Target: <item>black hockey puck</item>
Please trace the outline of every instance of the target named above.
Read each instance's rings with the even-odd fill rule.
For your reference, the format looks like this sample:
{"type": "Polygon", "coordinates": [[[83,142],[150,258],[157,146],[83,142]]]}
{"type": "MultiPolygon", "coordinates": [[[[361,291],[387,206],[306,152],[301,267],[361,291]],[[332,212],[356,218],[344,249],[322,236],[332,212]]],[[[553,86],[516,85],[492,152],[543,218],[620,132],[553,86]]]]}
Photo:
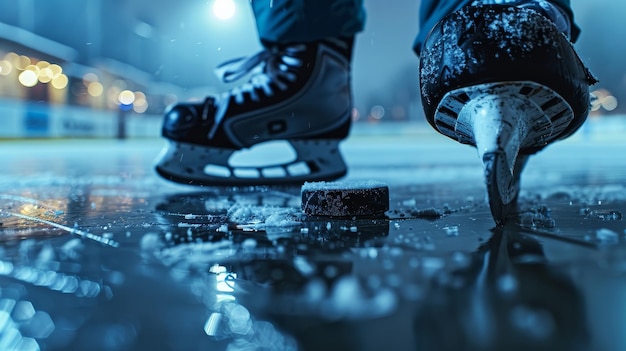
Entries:
{"type": "Polygon", "coordinates": [[[352,182],[308,182],[303,185],[301,191],[302,205],[302,209],[305,214],[311,216],[356,217],[370,216],[375,217],[379,217],[383,216],[385,212],[389,210],[389,190],[387,185],[378,181],[356,181],[352,182]]]}

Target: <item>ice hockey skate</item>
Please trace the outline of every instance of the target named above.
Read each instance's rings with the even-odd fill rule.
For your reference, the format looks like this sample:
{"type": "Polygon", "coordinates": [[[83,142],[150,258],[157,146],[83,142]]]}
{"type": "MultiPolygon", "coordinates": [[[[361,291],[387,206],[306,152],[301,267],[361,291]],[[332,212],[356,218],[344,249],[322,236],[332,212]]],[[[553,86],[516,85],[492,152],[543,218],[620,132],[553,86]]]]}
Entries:
{"type": "Polygon", "coordinates": [[[577,55],[569,40],[569,18],[556,6],[546,1],[526,1],[491,1],[499,4],[485,4],[490,1],[477,2],[449,15],[437,24],[428,37],[421,52],[420,77],[423,104],[427,120],[439,132],[461,143],[475,146],[482,162],[491,212],[497,224],[501,226],[515,209],[520,189],[520,176],[528,157],[554,141],[568,137],[576,131],[586,119],[590,102],[589,86],[596,81],[577,55]]]}
{"type": "Polygon", "coordinates": [[[249,59],[234,60],[220,67],[223,79],[229,83],[252,71],[249,81],[218,96],[210,96],[202,103],[181,103],[169,107],[165,114],[162,132],[168,143],[157,161],[156,170],[160,175],[175,182],[197,185],[260,185],[285,184],[336,179],[346,174],[347,168],[338,148],[340,141],[347,137],[350,128],[352,104],[350,66],[352,43],[351,39],[331,39],[304,44],[278,45],[265,43],[265,50],[249,59]],[[246,152],[255,162],[237,162],[240,152],[246,152]],[[290,149],[278,156],[272,150],[279,150],[290,149]],[[255,151],[260,151],[264,156],[254,159],[255,151]]]}

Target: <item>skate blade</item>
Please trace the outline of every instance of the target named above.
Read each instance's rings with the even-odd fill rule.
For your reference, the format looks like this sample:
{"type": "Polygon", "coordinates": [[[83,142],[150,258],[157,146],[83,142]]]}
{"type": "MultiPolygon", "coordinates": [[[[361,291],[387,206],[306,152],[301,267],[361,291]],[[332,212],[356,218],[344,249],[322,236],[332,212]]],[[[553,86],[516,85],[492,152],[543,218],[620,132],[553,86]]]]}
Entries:
{"type": "Polygon", "coordinates": [[[502,225],[515,208],[520,188],[520,176],[529,154],[536,152],[558,138],[573,119],[573,113],[569,105],[554,91],[544,86],[531,82],[502,82],[485,84],[459,89],[448,93],[439,105],[435,120],[436,125],[441,133],[455,139],[459,142],[476,146],[479,158],[482,160],[491,213],[498,225],[502,225]]]}
{"type": "Polygon", "coordinates": [[[291,140],[287,141],[273,141],[256,145],[249,149],[238,150],[210,147],[171,141],[165,147],[156,162],[156,172],[166,179],[183,184],[213,186],[240,186],[301,184],[307,181],[325,181],[338,179],[347,173],[347,168],[339,150],[339,140],[291,140]],[[279,152],[280,144],[287,148],[287,152],[279,152]]]}
{"type": "Polygon", "coordinates": [[[504,225],[507,221],[517,210],[517,204],[520,188],[520,175],[528,159],[528,155],[519,155],[516,160],[513,173],[511,172],[507,155],[502,152],[490,152],[483,155],[482,159],[489,206],[493,218],[498,226],[504,225]]]}

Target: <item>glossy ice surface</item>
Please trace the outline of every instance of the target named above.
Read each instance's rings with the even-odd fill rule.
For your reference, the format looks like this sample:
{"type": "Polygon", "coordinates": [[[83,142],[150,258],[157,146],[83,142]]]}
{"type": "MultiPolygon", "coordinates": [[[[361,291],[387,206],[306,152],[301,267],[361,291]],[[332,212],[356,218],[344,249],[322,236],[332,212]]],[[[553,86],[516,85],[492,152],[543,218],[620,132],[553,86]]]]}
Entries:
{"type": "Polygon", "coordinates": [[[475,150],[429,132],[422,135],[352,137],[343,146],[350,171],[346,179],[382,181],[390,186],[390,209],[385,219],[342,219],[305,217],[301,212],[299,187],[197,188],[171,184],[157,177],[151,165],[163,142],[159,140],[107,141],[5,141],[0,144],[0,350],[512,350],[616,350],[626,348],[623,330],[626,320],[626,226],[622,218],[626,210],[626,144],[616,135],[583,132],[562,143],[550,147],[530,160],[522,181],[521,212],[508,226],[495,229],[486,202],[481,170],[475,150]]]}

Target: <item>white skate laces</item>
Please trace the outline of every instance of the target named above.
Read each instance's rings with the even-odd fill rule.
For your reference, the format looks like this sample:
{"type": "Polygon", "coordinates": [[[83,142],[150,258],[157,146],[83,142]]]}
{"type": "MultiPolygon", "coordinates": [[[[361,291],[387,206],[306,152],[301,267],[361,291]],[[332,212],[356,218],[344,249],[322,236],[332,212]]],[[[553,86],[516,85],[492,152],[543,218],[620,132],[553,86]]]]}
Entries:
{"type": "Polygon", "coordinates": [[[303,44],[286,47],[283,51],[273,48],[268,48],[252,56],[233,59],[220,64],[215,70],[216,75],[225,83],[229,83],[239,80],[248,74],[253,73],[249,81],[217,96],[215,100],[217,111],[214,117],[216,122],[208,133],[210,140],[214,137],[223,120],[231,100],[230,96],[234,97],[234,102],[239,105],[244,105],[246,101],[245,96],[249,96],[251,101],[258,102],[262,99],[259,94],[260,90],[268,97],[274,96],[274,89],[272,84],[282,91],[290,89],[286,81],[292,83],[297,80],[297,75],[289,71],[289,67],[299,67],[303,66],[303,60],[292,55],[304,52],[307,47],[303,44]]]}
{"type": "Polygon", "coordinates": [[[297,77],[294,73],[289,71],[289,67],[301,67],[303,63],[302,59],[288,55],[300,53],[307,49],[304,44],[287,47],[282,53],[272,49],[266,49],[250,57],[243,57],[234,59],[223,63],[216,68],[215,72],[222,81],[226,83],[233,82],[256,70],[261,70],[253,74],[249,81],[224,93],[223,100],[228,100],[227,96],[235,96],[235,103],[242,104],[245,102],[244,94],[249,93],[251,101],[260,101],[258,90],[262,90],[266,96],[273,96],[274,91],[270,83],[274,83],[279,89],[284,91],[288,89],[288,85],[280,78],[283,78],[289,82],[295,82],[297,77]]]}

